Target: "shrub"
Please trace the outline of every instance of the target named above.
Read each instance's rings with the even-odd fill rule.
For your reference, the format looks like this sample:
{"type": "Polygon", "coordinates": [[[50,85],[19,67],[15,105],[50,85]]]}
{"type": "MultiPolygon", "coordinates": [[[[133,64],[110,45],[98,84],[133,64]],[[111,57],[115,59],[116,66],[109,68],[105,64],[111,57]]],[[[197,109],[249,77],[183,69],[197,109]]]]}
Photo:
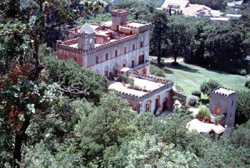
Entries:
{"type": "Polygon", "coordinates": [[[203,118],[211,119],[211,114],[209,108],[206,106],[204,105],[200,107],[200,111],[198,113],[196,117],[204,119],[203,118]]]}
{"type": "Polygon", "coordinates": [[[151,74],[161,77],[165,77],[165,71],[162,69],[161,69],[158,67],[154,65],[152,65],[151,64],[150,69],[151,74]]]}
{"type": "Polygon", "coordinates": [[[200,89],[200,91],[204,94],[208,95],[208,97],[211,91],[212,90],[222,85],[218,84],[220,83],[215,80],[210,79],[209,81],[205,81],[201,84],[200,89]]]}
{"type": "Polygon", "coordinates": [[[250,80],[247,80],[245,83],[245,87],[249,88],[250,90],[250,80]]]}
{"type": "Polygon", "coordinates": [[[188,99],[188,104],[191,106],[196,106],[199,102],[199,97],[192,95],[190,95],[188,99]]]}
{"type": "Polygon", "coordinates": [[[198,90],[196,90],[192,92],[192,95],[196,96],[200,98],[201,98],[201,92],[198,90]]]}
{"type": "Polygon", "coordinates": [[[248,75],[247,74],[247,73],[246,69],[240,69],[239,71],[238,69],[238,74],[244,76],[248,75]]]}
{"type": "Polygon", "coordinates": [[[124,75],[118,75],[119,78],[121,82],[125,82],[125,83],[130,85],[133,86],[134,86],[134,79],[132,79],[124,75]]]}

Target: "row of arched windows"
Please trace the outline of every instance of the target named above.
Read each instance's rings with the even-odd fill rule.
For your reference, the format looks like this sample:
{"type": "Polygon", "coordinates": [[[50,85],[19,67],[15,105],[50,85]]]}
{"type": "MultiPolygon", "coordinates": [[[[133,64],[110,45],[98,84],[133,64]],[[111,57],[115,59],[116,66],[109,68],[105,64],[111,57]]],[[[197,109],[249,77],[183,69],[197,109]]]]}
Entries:
{"type": "MultiPolygon", "coordinates": [[[[109,55],[110,54],[106,53],[105,58],[105,60],[108,60],[109,59],[109,55]]],[[[99,58],[100,57],[96,56],[96,64],[100,63],[99,62],[99,58]]],[[[118,57],[118,51],[116,48],[115,53],[115,57],[118,57]]],[[[125,46],[124,48],[124,54],[128,53],[127,52],[127,48],[125,46]]],[[[135,50],[136,46],[135,48],[135,44],[133,44],[132,49],[133,50],[135,50]]],[[[143,47],[143,40],[141,43],[141,47],[143,47]]]]}

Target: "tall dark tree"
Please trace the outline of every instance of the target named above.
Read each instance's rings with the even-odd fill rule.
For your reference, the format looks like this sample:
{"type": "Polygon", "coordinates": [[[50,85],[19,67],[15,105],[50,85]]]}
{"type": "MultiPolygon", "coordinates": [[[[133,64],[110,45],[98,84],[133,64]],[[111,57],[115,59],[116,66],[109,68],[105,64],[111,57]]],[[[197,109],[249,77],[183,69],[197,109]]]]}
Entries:
{"type": "Polygon", "coordinates": [[[164,54],[164,51],[166,51],[167,43],[167,30],[168,32],[167,26],[167,22],[168,22],[166,13],[161,11],[157,11],[154,15],[152,25],[153,23],[153,29],[151,35],[151,47],[156,55],[157,55],[157,60],[159,65],[160,63],[160,61],[164,54]]]}
{"type": "Polygon", "coordinates": [[[175,17],[174,16],[168,24],[168,33],[167,37],[169,45],[168,43],[167,47],[168,45],[168,51],[169,55],[174,57],[174,62],[176,63],[178,55],[183,57],[186,55],[190,54],[190,48],[192,40],[192,35],[188,27],[188,26],[183,19],[178,16],[175,17]]]}

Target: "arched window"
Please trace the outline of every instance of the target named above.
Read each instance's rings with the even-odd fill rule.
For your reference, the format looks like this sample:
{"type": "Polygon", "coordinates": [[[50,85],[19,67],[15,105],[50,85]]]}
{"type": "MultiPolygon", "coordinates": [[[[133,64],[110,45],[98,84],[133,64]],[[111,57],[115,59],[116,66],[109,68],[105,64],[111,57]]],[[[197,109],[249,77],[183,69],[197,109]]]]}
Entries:
{"type": "Polygon", "coordinates": [[[100,63],[99,62],[99,57],[97,55],[96,60],[96,64],[100,63]]]}
{"type": "Polygon", "coordinates": [[[106,57],[105,57],[107,61],[108,59],[108,53],[106,53],[106,57]]]}
{"type": "Polygon", "coordinates": [[[119,56],[118,55],[118,50],[115,50],[115,57],[119,56]]]}
{"type": "Polygon", "coordinates": [[[146,112],[151,112],[151,101],[149,101],[151,100],[147,101],[145,109],[146,112]]]}
{"type": "Polygon", "coordinates": [[[138,61],[139,65],[144,63],[144,53],[142,51],[139,57],[139,60],[138,61]]]}
{"type": "Polygon", "coordinates": [[[124,60],[123,63],[123,67],[126,67],[126,62],[128,61],[124,60]]]}
{"type": "Polygon", "coordinates": [[[216,105],[216,112],[215,110],[216,115],[220,115],[221,113],[220,109],[221,111],[220,105],[216,105]]]}
{"type": "Polygon", "coordinates": [[[144,46],[144,42],[142,40],[140,43],[140,47],[143,47],[144,46]]]}
{"type": "Polygon", "coordinates": [[[126,50],[126,46],[124,49],[124,55],[127,51],[126,50]]]}
{"type": "Polygon", "coordinates": [[[131,59],[131,68],[134,68],[135,64],[135,59],[134,55],[131,59]]]}
{"type": "Polygon", "coordinates": [[[134,62],[136,61],[132,60],[131,63],[131,67],[134,68],[134,62]]]}
{"type": "Polygon", "coordinates": [[[116,76],[117,75],[117,71],[116,68],[118,67],[118,63],[115,63],[113,67],[113,72],[116,76]]]}
{"type": "Polygon", "coordinates": [[[132,50],[135,50],[135,44],[133,44],[132,50]]]}

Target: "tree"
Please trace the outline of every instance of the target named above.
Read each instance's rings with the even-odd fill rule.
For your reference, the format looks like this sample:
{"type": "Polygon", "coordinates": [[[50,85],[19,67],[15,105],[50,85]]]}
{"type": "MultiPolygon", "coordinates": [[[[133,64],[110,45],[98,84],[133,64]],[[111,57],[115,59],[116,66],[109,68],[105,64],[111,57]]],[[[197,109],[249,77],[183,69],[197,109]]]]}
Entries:
{"type": "Polygon", "coordinates": [[[167,37],[168,45],[167,51],[169,55],[174,57],[174,62],[175,64],[178,56],[183,56],[190,54],[190,46],[192,39],[192,35],[190,30],[188,26],[190,26],[185,23],[185,21],[186,20],[179,16],[172,16],[167,26],[168,26],[168,33],[167,37]]]}
{"type": "Polygon", "coordinates": [[[214,89],[222,85],[218,84],[220,83],[214,80],[210,79],[209,81],[204,81],[200,86],[200,91],[204,94],[208,96],[209,96],[210,92],[214,89]]]}
{"type": "Polygon", "coordinates": [[[138,167],[167,167],[171,168],[178,167],[188,167],[192,168],[197,167],[198,159],[195,154],[188,152],[190,151],[181,152],[174,148],[174,145],[170,144],[167,144],[163,142],[158,142],[154,136],[145,135],[141,138],[137,138],[129,142],[123,144],[118,152],[114,155],[107,158],[108,167],[124,167],[129,168],[129,167],[133,168],[138,167]]]}
{"type": "Polygon", "coordinates": [[[153,19],[153,29],[151,35],[151,47],[153,50],[153,51],[157,56],[157,61],[159,65],[160,63],[160,61],[163,55],[163,51],[166,50],[167,40],[166,42],[167,28],[167,17],[166,13],[161,11],[158,11],[154,14],[153,19]]]}
{"type": "Polygon", "coordinates": [[[60,96],[60,92],[57,91],[58,85],[56,84],[47,85],[44,81],[38,80],[30,73],[28,69],[32,68],[31,64],[26,64],[22,66],[18,64],[14,64],[10,72],[4,76],[1,76],[0,93],[0,107],[1,129],[4,135],[4,144],[2,144],[5,151],[9,152],[13,152],[13,156],[11,159],[13,163],[13,167],[18,165],[17,163],[21,161],[21,150],[23,142],[27,136],[26,131],[32,122],[34,116],[46,114],[46,111],[49,110],[52,105],[60,96]]]}
{"type": "Polygon", "coordinates": [[[50,78],[50,82],[56,82],[61,86],[60,90],[65,93],[65,95],[69,96],[71,98],[85,98],[89,101],[94,103],[97,104],[99,103],[99,99],[103,94],[107,92],[109,83],[108,80],[100,75],[93,72],[89,70],[79,67],[73,60],[67,61],[63,61],[55,59],[50,59],[47,63],[47,75],[49,80],[50,78]]]}
{"type": "Polygon", "coordinates": [[[87,2],[81,5],[80,5],[82,9],[71,10],[67,1],[48,1],[42,0],[30,1],[8,0],[2,0],[0,6],[0,22],[1,20],[0,38],[1,46],[0,44],[1,53],[0,62],[2,73],[1,71],[0,100],[0,107],[1,129],[3,129],[3,136],[5,140],[2,147],[10,157],[12,152],[14,154],[8,160],[12,163],[12,167],[19,167],[20,165],[22,155],[22,146],[27,137],[27,128],[33,124],[33,119],[40,115],[46,115],[54,103],[60,98],[61,92],[58,91],[58,84],[48,84],[43,79],[41,73],[45,67],[41,63],[43,59],[46,55],[41,54],[47,51],[41,47],[45,38],[45,32],[53,29],[68,22],[83,16],[84,13],[92,11],[94,12],[101,7],[101,3],[91,3],[87,2]],[[53,22],[48,20],[49,17],[53,18],[53,22]]]}
{"type": "Polygon", "coordinates": [[[244,57],[243,50],[244,52],[243,42],[243,38],[242,33],[238,30],[240,29],[229,26],[219,26],[221,27],[216,27],[210,30],[209,34],[205,42],[206,52],[205,54],[210,60],[211,67],[214,68],[221,70],[224,70],[228,72],[237,72],[237,70],[243,67],[244,67],[244,57]]]}
{"type": "Polygon", "coordinates": [[[3,27],[7,27],[5,30],[5,28],[0,31],[4,36],[1,37],[0,41],[4,41],[2,48],[9,48],[12,44],[14,47],[13,52],[9,52],[8,50],[4,50],[3,54],[6,56],[0,59],[7,60],[3,63],[8,69],[8,62],[15,58],[21,62],[20,55],[22,56],[21,58],[26,58],[22,55],[25,55],[28,53],[20,50],[20,45],[22,50],[23,50],[28,48],[33,60],[38,67],[41,58],[39,55],[40,46],[44,41],[45,37],[45,33],[54,29],[71,21],[73,21],[85,15],[89,12],[97,12],[101,8],[102,4],[98,2],[99,3],[93,3],[86,0],[84,4],[75,6],[75,9],[71,10],[70,5],[67,0],[57,1],[48,1],[42,0],[30,1],[8,0],[4,0],[0,3],[3,7],[0,12],[2,15],[0,18],[2,23],[4,23],[3,27]],[[15,51],[21,54],[15,56],[15,51]],[[14,3],[16,5],[9,6],[14,3]],[[17,37],[18,39],[11,41],[17,37]],[[25,47],[21,45],[26,44],[25,47]],[[48,18],[54,18],[51,20],[48,18]]]}
{"type": "MultiPolygon", "coordinates": [[[[133,120],[135,113],[129,110],[128,103],[117,96],[115,92],[109,92],[111,93],[102,96],[99,107],[92,107],[88,110],[90,110],[89,116],[82,115],[79,122],[75,127],[76,131],[76,134],[80,136],[79,146],[81,149],[81,155],[87,160],[86,165],[92,163],[96,164],[100,166],[102,162],[104,155],[109,155],[107,152],[112,149],[117,149],[124,141],[128,141],[137,135],[137,129],[133,123],[133,120]]],[[[103,165],[103,167],[107,167],[107,165],[103,165]]]]}
{"type": "Polygon", "coordinates": [[[248,91],[239,91],[238,94],[237,104],[236,109],[235,120],[235,124],[240,124],[244,123],[250,119],[250,112],[249,114],[250,108],[250,92],[248,91]]]}

